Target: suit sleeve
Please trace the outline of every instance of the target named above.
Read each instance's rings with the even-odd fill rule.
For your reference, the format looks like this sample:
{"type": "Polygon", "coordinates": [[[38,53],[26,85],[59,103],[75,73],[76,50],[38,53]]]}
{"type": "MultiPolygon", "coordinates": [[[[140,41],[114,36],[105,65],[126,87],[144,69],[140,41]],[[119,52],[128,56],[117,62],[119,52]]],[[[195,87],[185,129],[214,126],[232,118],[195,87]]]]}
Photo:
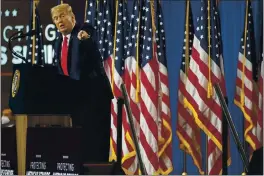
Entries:
{"type": "Polygon", "coordinates": [[[105,74],[103,65],[101,55],[97,46],[97,44],[93,39],[89,38],[90,39],[83,40],[81,43],[81,49],[83,64],[81,64],[81,69],[84,74],[83,77],[87,77],[96,72],[97,75],[103,75],[105,74]]]}
{"type": "Polygon", "coordinates": [[[82,30],[86,31],[89,36],[90,34],[90,36],[95,43],[96,43],[96,38],[97,38],[96,34],[96,30],[92,27],[94,26],[89,25],[88,23],[84,23],[82,27],[81,26],[81,30],[82,30]]]}

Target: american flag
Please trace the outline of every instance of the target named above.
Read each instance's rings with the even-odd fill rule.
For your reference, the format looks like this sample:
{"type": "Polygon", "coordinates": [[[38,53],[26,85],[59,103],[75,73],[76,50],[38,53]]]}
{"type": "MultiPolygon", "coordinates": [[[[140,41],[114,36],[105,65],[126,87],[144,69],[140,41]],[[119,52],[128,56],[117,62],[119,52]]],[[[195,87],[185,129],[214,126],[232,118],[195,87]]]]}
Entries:
{"type": "MultiPolygon", "coordinates": [[[[261,29],[260,46],[260,51],[257,56],[256,54],[256,59],[252,59],[253,65],[253,115],[252,113],[253,125],[252,132],[257,138],[256,142],[255,140],[256,145],[256,149],[258,149],[263,146],[263,80],[261,76],[261,68],[263,60],[262,51],[263,53],[263,42],[262,38],[263,34],[263,32],[261,29]],[[253,117],[257,116],[257,119],[253,117]]],[[[256,43],[252,43],[252,52],[254,52],[255,44],[256,43]]],[[[253,148],[251,148],[250,152],[253,152],[253,148]]],[[[254,55],[250,56],[254,58],[254,55]]],[[[254,31],[254,29],[251,30],[254,31]]],[[[253,20],[252,23],[253,25],[253,20]]],[[[254,37],[253,35],[252,38],[254,37]]]]}
{"type": "Polygon", "coordinates": [[[43,34],[42,27],[40,19],[40,17],[38,9],[38,5],[32,0],[31,3],[31,13],[29,25],[29,31],[35,29],[36,33],[35,36],[28,37],[27,44],[28,51],[27,52],[27,57],[29,62],[31,62],[33,61],[32,54],[34,51],[35,56],[33,56],[34,58],[34,64],[43,65],[45,62],[44,57],[43,38],[43,34]],[[33,9],[35,11],[35,15],[33,18],[33,9]],[[35,19],[35,26],[33,26],[33,22],[35,19]]]}
{"type": "MultiPolygon", "coordinates": [[[[256,109],[257,119],[255,124],[252,130],[252,133],[256,136],[258,140],[257,142],[256,149],[258,149],[261,147],[263,147],[263,116],[264,118],[263,111],[263,71],[264,73],[263,68],[263,39],[262,41],[263,35],[263,28],[261,28],[260,43],[260,51],[258,54],[255,66],[257,68],[256,73],[255,79],[253,80],[257,83],[253,85],[255,86],[254,98],[256,98],[252,100],[255,102],[257,102],[256,105],[254,104],[256,109]]],[[[261,25],[263,22],[263,20],[260,22],[262,22],[261,25]]]]}
{"type": "MultiPolygon", "coordinates": [[[[130,27],[128,40],[126,58],[124,62],[125,66],[124,80],[127,91],[128,92],[130,105],[133,117],[134,125],[137,137],[139,137],[139,129],[140,131],[139,120],[140,111],[139,104],[139,80],[140,82],[139,73],[139,59],[138,55],[139,39],[138,34],[139,36],[140,13],[139,0],[134,0],[133,6],[133,10],[130,19],[130,27]]],[[[134,143],[126,137],[123,141],[125,140],[127,149],[123,147],[123,152],[124,158],[122,163],[122,167],[126,174],[137,175],[139,174],[138,161],[136,156],[134,143]]],[[[131,132],[130,128],[125,128],[123,132],[123,137],[126,133],[130,138],[131,132]]],[[[128,122],[127,118],[123,117],[123,120],[127,120],[125,121],[128,122]]],[[[125,122],[122,123],[125,124],[125,122]]]]}
{"type": "Polygon", "coordinates": [[[112,41],[113,36],[112,29],[112,22],[113,24],[112,17],[112,12],[110,3],[106,1],[91,0],[87,2],[86,15],[86,17],[85,22],[91,25],[92,25],[95,30],[95,33],[93,33],[95,39],[102,57],[103,62],[104,61],[108,58],[109,52],[110,50],[110,53],[113,53],[113,45],[112,41]],[[107,42],[110,41],[112,42],[107,42]]]}
{"type": "Polygon", "coordinates": [[[124,68],[124,64],[125,52],[127,48],[128,32],[129,23],[127,11],[127,4],[125,1],[121,0],[117,0],[116,3],[117,10],[116,15],[115,29],[114,36],[114,60],[112,63],[113,74],[112,79],[111,81],[113,90],[115,97],[122,97],[121,86],[123,82],[124,68]]]}
{"type": "Polygon", "coordinates": [[[86,12],[86,17],[85,22],[92,25],[95,28],[93,29],[97,29],[97,19],[98,15],[97,10],[97,0],[86,0],[87,4],[87,8],[85,14],[86,12]]]}
{"type": "MultiPolygon", "coordinates": [[[[113,36],[112,27],[113,29],[112,12],[110,2],[106,0],[102,1],[98,1],[94,0],[93,1],[89,1],[87,9],[87,17],[86,22],[93,25],[96,30],[96,35],[98,47],[102,57],[104,65],[104,68],[108,77],[109,81],[112,80],[112,76],[113,72],[112,71],[113,51],[114,47],[113,40],[113,36]]],[[[117,160],[117,154],[116,156],[117,148],[116,144],[117,140],[117,100],[118,99],[114,98],[111,103],[111,129],[110,146],[109,161],[117,160]]]]}
{"type": "Polygon", "coordinates": [[[159,158],[158,154],[159,150],[158,143],[158,123],[159,125],[158,110],[159,76],[158,72],[159,70],[159,64],[157,58],[157,50],[155,42],[155,35],[153,28],[155,24],[152,18],[154,16],[154,12],[152,12],[153,6],[150,5],[155,2],[148,0],[146,1],[142,1],[142,7],[141,26],[141,39],[140,46],[141,68],[140,75],[141,81],[140,88],[141,92],[140,109],[141,109],[140,116],[140,134],[139,138],[140,140],[139,145],[142,157],[143,162],[145,165],[146,172],[150,175],[159,173],[159,158]]]}
{"type": "MultiPolygon", "coordinates": [[[[263,126],[264,108],[263,87],[264,81],[263,83],[264,77],[264,61],[263,56],[264,58],[263,51],[263,27],[261,31],[260,44],[260,50],[261,50],[259,58],[260,58],[258,62],[260,66],[259,69],[258,86],[259,91],[258,100],[258,118],[257,135],[258,139],[260,143],[260,146],[263,146],[263,126]]],[[[263,19],[262,22],[263,24],[263,19]]]]}
{"type": "MultiPolygon", "coordinates": [[[[120,87],[123,82],[125,82],[125,70],[124,61],[126,57],[129,29],[129,23],[127,7],[127,2],[123,0],[117,0],[115,6],[116,4],[116,10],[114,40],[114,60],[112,63],[113,75],[111,81],[112,85],[115,98],[122,97],[122,95],[120,87]]],[[[127,113],[125,107],[123,107],[122,129],[122,168],[126,174],[134,174],[137,166],[133,161],[135,160],[135,149],[134,144],[132,139],[131,130],[128,122],[127,113]]]]}
{"type": "MultiPolygon", "coordinates": [[[[105,14],[103,7],[103,1],[93,0],[86,0],[87,3],[85,19],[85,22],[89,24],[94,27],[95,32],[92,34],[96,36],[93,36],[94,40],[95,39],[103,60],[103,56],[104,52],[102,51],[104,47],[104,42],[103,44],[102,39],[104,36],[105,31],[99,28],[105,26],[103,22],[104,12],[105,14]]],[[[111,14],[110,17],[112,17],[111,14]]]]}
{"type": "Polygon", "coordinates": [[[165,39],[165,31],[164,27],[162,7],[161,6],[160,1],[156,1],[156,37],[157,53],[159,64],[159,108],[158,106],[159,126],[158,140],[159,152],[158,154],[159,158],[160,170],[160,174],[167,175],[172,172],[173,168],[172,161],[172,137],[171,118],[170,107],[169,90],[167,62],[166,54],[165,39]]]}
{"type": "Polygon", "coordinates": [[[218,25],[219,17],[214,0],[208,4],[203,0],[201,2],[201,13],[197,20],[198,25],[195,32],[193,44],[192,53],[190,60],[190,67],[188,73],[188,78],[186,82],[186,97],[184,100],[184,105],[187,106],[192,113],[198,126],[205,132],[208,137],[208,150],[207,154],[208,166],[208,174],[212,174],[216,175],[221,174],[222,170],[222,109],[218,98],[213,88],[213,84],[219,83],[225,95],[225,91],[223,67],[223,61],[220,40],[221,36],[218,25]],[[208,10],[210,10],[210,16],[208,16],[208,10]]]}
{"type": "MultiPolygon", "coordinates": [[[[96,29],[97,37],[97,43],[99,47],[99,51],[100,51],[105,64],[106,59],[106,57],[108,62],[111,60],[108,60],[110,54],[113,54],[113,34],[112,30],[113,24],[112,15],[113,13],[109,1],[103,0],[105,1],[98,1],[97,4],[97,8],[96,8],[98,12],[97,19],[97,31],[96,29]],[[109,49],[112,49],[112,53],[108,52],[111,50],[109,49]]],[[[111,80],[110,78],[109,76],[109,80],[111,80]]]]}
{"type": "MultiPolygon", "coordinates": [[[[227,101],[226,88],[224,76],[224,65],[223,52],[221,34],[220,18],[218,9],[217,5],[218,1],[212,1],[210,5],[212,10],[211,11],[211,17],[213,17],[212,24],[210,25],[215,27],[212,31],[211,29],[212,35],[211,33],[212,43],[213,44],[212,51],[213,55],[212,56],[213,62],[216,63],[216,68],[212,68],[212,71],[218,73],[220,77],[216,78],[215,77],[214,83],[219,83],[224,96],[227,101]]],[[[208,148],[207,152],[208,158],[208,173],[214,174],[217,173],[222,165],[222,155],[220,155],[220,152],[224,152],[223,151],[219,149],[212,139],[208,138],[208,148]]],[[[227,137],[227,156],[227,165],[230,166],[231,162],[230,147],[229,138],[227,137]]],[[[225,118],[222,110],[222,118],[225,118]]],[[[216,122],[214,126],[217,126],[216,122]]],[[[220,102],[217,99],[218,103],[220,102]]],[[[217,107],[216,110],[220,107],[217,107]]],[[[223,125],[221,128],[222,128],[223,131],[223,125]]],[[[222,173],[222,170],[219,172],[222,173]]]]}
{"type": "Polygon", "coordinates": [[[185,86],[189,67],[189,63],[193,44],[194,33],[194,29],[192,15],[192,10],[190,1],[186,0],[186,14],[185,19],[189,20],[185,25],[185,36],[184,40],[183,49],[182,59],[180,71],[180,78],[178,94],[178,105],[177,128],[177,135],[180,141],[180,148],[184,151],[192,156],[194,163],[197,167],[200,173],[200,174],[204,174],[202,167],[201,141],[200,129],[195,122],[190,111],[184,107],[184,103],[183,101],[186,96],[185,86]]]}
{"type": "Polygon", "coordinates": [[[261,126],[258,122],[255,108],[257,108],[257,97],[255,88],[256,88],[257,64],[254,40],[254,36],[253,17],[251,1],[247,0],[246,2],[245,25],[244,31],[241,38],[241,43],[238,61],[237,71],[236,86],[236,92],[234,102],[242,111],[245,119],[244,124],[245,124],[244,128],[244,135],[245,139],[250,145],[250,153],[259,148],[261,144],[259,140],[260,136],[258,136],[256,131],[258,126],[261,126]]]}
{"type": "Polygon", "coordinates": [[[135,118],[136,126],[136,132],[139,137],[139,112],[140,114],[139,106],[140,96],[139,98],[140,86],[140,78],[139,71],[140,73],[139,46],[139,42],[140,22],[141,20],[140,15],[140,11],[139,0],[134,0],[133,7],[133,11],[130,18],[131,19],[130,23],[130,27],[128,40],[126,57],[125,62],[125,84],[127,87],[130,99],[130,104],[133,116],[135,118]]]}

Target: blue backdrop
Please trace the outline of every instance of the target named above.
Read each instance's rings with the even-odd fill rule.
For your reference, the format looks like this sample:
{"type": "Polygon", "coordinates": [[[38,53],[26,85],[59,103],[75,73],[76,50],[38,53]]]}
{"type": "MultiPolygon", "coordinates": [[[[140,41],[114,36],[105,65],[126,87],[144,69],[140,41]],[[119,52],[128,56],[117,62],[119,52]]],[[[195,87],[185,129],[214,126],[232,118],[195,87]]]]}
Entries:
{"type": "MultiPolygon", "coordinates": [[[[173,159],[174,169],[172,174],[182,174],[183,170],[183,153],[179,148],[179,141],[176,135],[177,105],[177,97],[179,78],[179,72],[181,60],[184,34],[185,16],[185,0],[161,0],[164,16],[164,21],[165,25],[167,53],[168,65],[171,109],[173,134],[173,159]]],[[[233,102],[235,90],[235,83],[238,55],[241,37],[244,27],[245,1],[241,0],[232,1],[228,0],[220,0],[219,10],[220,10],[222,38],[223,42],[223,54],[225,65],[225,77],[229,102],[229,109],[241,140],[243,136],[242,127],[243,120],[241,111],[235,106],[233,102]]],[[[233,174],[240,175],[243,171],[242,162],[232,136],[230,135],[232,164],[228,169],[228,174],[233,174]]],[[[255,30],[256,44],[257,50],[259,50],[260,30],[262,31],[260,22],[262,17],[262,0],[253,0],[252,4],[253,6],[255,30]]],[[[194,166],[192,158],[188,155],[187,160],[187,171],[188,175],[199,174],[195,166],[194,166]]],[[[191,3],[194,16],[198,15],[200,10],[200,0],[192,0],[191,3]]],[[[128,1],[130,9],[132,6],[133,0],[128,1]]],[[[203,143],[203,155],[205,157],[205,148],[203,143]]],[[[203,160],[205,170],[205,159],[204,162],[203,160]]]]}
{"type": "MultiPolygon", "coordinates": [[[[172,174],[181,174],[183,171],[183,153],[179,148],[179,141],[176,135],[177,107],[177,98],[179,78],[179,72],[182,55],[183,40],[184,36],[185,14],[185,0],[161,0],[164,15],[166,38],[166,50],[168,64],[170,95],[171,110],[173,134],[173,161],[174,169],[172,174]]],[[[240,41],[244,26],[245,0],[220,0],[220,5],[219,5],[221,21],[223,46],[223,52],[225,67],[225,78],[227,89],[227,93],[229,100],[229,109],[241,140],[243,136],[242,127],[243,120],[241,111],[234,105],[233,101],[235,90],[235,82],[238,56],[240,41]]],[[[259,49],[259,45],[261,25],[260,23],[262,15],[263,0],[253,0],[253,5],[256,45],[258,51],[259,49]]],[[[241,160],[233,139],[230,135],[232,164],[228,169],[228,174],[234,174],[238,175],[242,173],[243,169],[241,160]]],[[[78,21],[83,22],[84,6],[85,0],[65,0],[65,2],[71,2],[78,21]]],[[[188,175],[199,174],[195,166],[194,165],[191,157],[187,155],[187,171],[188,175]]],[[[194,17],[198,15],[200,11],[200,0],[191,0],[191,3],[194,17]]],[[[46,22],[50,23],[49,8],[40,8],[43,10],[43,14],[47,15],[46,22]]],[[[133,0],[127,0],[129,5],[130,13],[132,8],[133,0]]],[[[205,141],[202,145],[203,152],[203,156],[205,156],[205,141]]],[[[49,0],[50,3],[56,4],[55,0],[49,0]]],[[[48,4],[48,0],[43,1],[43,2],[48,4]]],[[[45,19],[44,15],[42,19],[45,19]]]]}

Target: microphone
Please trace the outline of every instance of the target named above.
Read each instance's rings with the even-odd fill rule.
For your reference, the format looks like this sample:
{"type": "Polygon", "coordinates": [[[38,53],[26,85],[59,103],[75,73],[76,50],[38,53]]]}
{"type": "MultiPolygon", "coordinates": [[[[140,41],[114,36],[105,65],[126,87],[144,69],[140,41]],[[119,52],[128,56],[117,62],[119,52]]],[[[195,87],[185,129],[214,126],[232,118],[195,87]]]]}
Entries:
{"type": "Polygon", "coordinates": [[[24,62],[28,64],[29,63],[26,58],[18,54],[13,50],[12,45],[13,44],[11,44],[13,40],[26,37],[27,36],[32,36],[36,34],[36,30],[32,30],[26,33],[21,32],[23,31],[19,31],[15,33],[9,37],[8,45],[9,49],[12,53],[13,54],[19,58],[21,58],[24,62]]]}
{"type": "Polygon", "coordinates": [[[12,35],[11,40],[19,39],[17,38],[23,38],[28,36],[32,36],[36,34],[36,30],[32,30],[26,33],[22,33],[19,35],[15,37],[14,38],[12,35]]]}

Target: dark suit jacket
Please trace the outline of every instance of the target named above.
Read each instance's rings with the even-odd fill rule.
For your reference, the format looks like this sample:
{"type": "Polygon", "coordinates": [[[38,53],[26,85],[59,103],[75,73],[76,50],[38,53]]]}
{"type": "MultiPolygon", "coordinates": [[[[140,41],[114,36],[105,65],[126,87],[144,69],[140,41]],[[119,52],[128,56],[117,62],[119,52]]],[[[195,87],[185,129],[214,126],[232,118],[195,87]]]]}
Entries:
{"type": "MultiPolygon", "coordinates": [[[[97,47],[97,45],[94,39],[96,38],[92,27],[86,24],[82,26],[76,25],[71,34],[68,50],[68,71],[70,78],[77,80],[82,85],[81,87],[77,86],[78,92],[68,92],[71,94],[77,95],[78,99],[73,108],[73,113],[71,114],[73,126],[82,126],[82,158],[83,162],[107,162],[109,157],[110,136],[111,116],[111,100],[113,97],[111,86],[104,69],[100,53],[97,47]],[[88,39],[81,41],[77,38],[77,35],[80,30],[85,30],[91,37],[88,39]]],[[[59,36],[55,44],[55,57],[58,61],[57,64],[59,73],[63,75],[60,59],[61,57],[60,51],[61,53],[62,36],[59,36]]]]}
{"type": "MultiPolygon", "coordinates": [[[[87,92],[89,91],[94,98],[99,95],[102,95],[103,97],[112,99],[113,97],[111,88],[110,83],[104,69],[102,61],[99,50],[98,51],[97,45],[94,39],[95,37],[95,33],[93,27],[85,23],[81,26],[77,23],[71,33],[68,49],[68,71],[70,78],[81,81],[85,85],[83,89],[87,92]],[[78,33],[81,29],[85,31],[91,36],[85,40],[79,40],[77,37],[78,33]]],[[[54,56],[57,61],[57,64],[59,73],[63,75],[63,72],[61,66],[61,55],[62,35],[60,34],[57,39],[55,43],[54,49],[55,53],[54,56]]]]}

